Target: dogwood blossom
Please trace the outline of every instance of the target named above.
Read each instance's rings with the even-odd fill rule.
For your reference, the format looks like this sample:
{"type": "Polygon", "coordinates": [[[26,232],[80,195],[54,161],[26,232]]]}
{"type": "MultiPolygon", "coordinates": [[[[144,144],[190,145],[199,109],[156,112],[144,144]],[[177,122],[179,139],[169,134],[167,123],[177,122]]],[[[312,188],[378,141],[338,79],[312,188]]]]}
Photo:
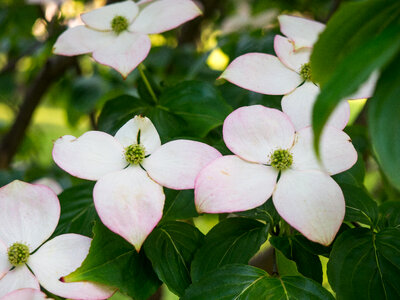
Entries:
{"type": "MultiPolygon", "coordinates": [[[[325,24],[303,18],[286,15],[278,16],[281,32],[287,36],[276,35],[274,41],[274,49],[277,57],[269,54],[257,53],[249,53],[236,58],[227,68],[221,76],[232,83],[246,89],[263,94],[280,95],[285,95],[282,100],[282,110],[291,117],[296,127],[310,125],[313,105],[319,93],[319,86],[312,81],[312,72],[309,61],[313,46],[319,35],[325,28],[325,24]]],[[[328,124],[342,130],[349,119],[350,111],[348,102],[344,100],[334,111],[328,124]],[[337,120],[332,122],[332,118],[337,120]]],[[[366,98],[372,95],[378,76],[376,71],[359,89],[355,94],[346,98],[353,99],[366,98]]]]}
{"type": "Polygon", "coordinates": [[[272,200],[277,211],[284,220],[311,240],[326,245],[331,243],[343,220],[345,211],[344,197],[340,187],[330,176],[348,170],[357,161],[357,154],[348,135],[335,127],[327,126],[323,133],[320,146],[322,165],[314,155],[312,129],[308,127],[296,131],[289,117],[281,111],[258,105],[238,108],[225,119],[223,127],[223,137],[226,145],[235,155],[224,156],[217,159],[204,168],[196,179],[195,188],[195,202],[198,211],[208,213],[228,213],[248,210],[260,206],[272,195],[272,200]]]}
{"type": "Polygon", "coordinates": [[[148,34],[159,33],[170,30],[198,16],[203,12],[190,0],[171,0],[141,1],[137,4],[129,0],[102,7],[81,15],[81,18],[85,25],[70,28],[59,37],[54,46],[53,52],[56,54],[70,56],[91,53],[93,58],[100,63],[112,67],[125,77],[145,59],[151,49],[151,44],[148,34]]]}
{"type": "Polygon", "coordinates": [[[7,294],[4,297],[0,298],[0,300],[43,300],[47,299],[49,300],[51,298],[47,298],[46,295],[39,290],[35,289],[27,288],[22,288],[24,289],[19,289],[7,294]]]}
{"type": "Polygon", "coordinates": [[[94,203],[99,216],[104,224],[111,230],[123,237],[139,251],[144,241],[162,217],[165,196],[162,186],[176,190],[193,189],[195,179],[202,168],[216,158],[222,156],[219,152],[210,146],[199,142],[186,140],[175,140],[162,145],[156,129],[148,117],[136,116],[118,130],[114,137],[106,133],[97,131],[90,131],[77,138],[69,135],[61,137],[55,142],[53,150],[53,158],[57,165],[72,175],[81,178],[91,180],[97,180],[93,193],[94,203]]]}
{"type": "MultiPolygon", "coordinates": [[[[0,189],[0,298],[16,290],[25,288],[40,289],[39,284],[52,293],[62,297],[74,299],[105,299],[111,296],[113,291],[88,282],[65,283],[59,280],[63,276],[67,275],[79,267],[87,255],[90,247],[91,238],[76,234],[65,234],[57,236],[50,240],[45,242],[53,233],[57,225],[60,215],[60,205],[57,197],[54,192],[47,187],[42,185],[30,184],[19,181],[14,181],[0,189]]],[[[17,296],[20,293],[23,295],[25,292],[16,292],[17,296]]]]}

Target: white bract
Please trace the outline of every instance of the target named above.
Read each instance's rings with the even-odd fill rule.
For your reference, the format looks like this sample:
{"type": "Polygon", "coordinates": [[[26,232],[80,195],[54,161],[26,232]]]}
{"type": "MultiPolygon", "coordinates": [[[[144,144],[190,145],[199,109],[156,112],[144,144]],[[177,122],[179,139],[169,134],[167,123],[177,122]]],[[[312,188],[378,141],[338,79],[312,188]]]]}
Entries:
{"type": "Polygon", "coordinates": [[[97,180],[93,193],[94,203],[99,216],[104,224],[111,230],[123,237],[139,251],[144,241],[162,217],[165,196],[162,186],[176,190],[193,189],[195,179],[201,169],[213,160],[222,155],[212,147],[200,142],[185,140],[175,140],[162,145],[156,129],[148,117],[136,116],[118,130],[114,137],[106,133],[97,131],[90,131],[77,138],[69,135],[59,138],[55,143],[53,151],[53,158],[57,165],[72,175],[81,178],[91,180],[97,180]]]}
{"type": "MultiPolygon", "coordinates": [[[[39,284],[52,293],[62,297],[74,299],[105,299],[111,296],[113,291],[88,282],[63,283],[60,279],[77,269],[88,255],[91,238],[76,234],[63,234],[45,242],[53,233],[57,225],[60,215],[60,205],[57,197],[54,192],[44,185],[34,185],[19,181],[14,181],[0,189],[0,297],[7,295],[6,299],[17,299],[19,295],[29,295],[33,292],[28,291],[15,291],[26,288],[40,290],[39,284]]],[[[33,293],[36,299],[41,299],[39,293],[33,293]]],[[[25,299],[21,296],[19,299],[25,299]]]]}
{"type": "Polygon", "coordinates": [[[335,127],[327,126],[323,132],[320,145],[322,164],[318,162],[314,153],[312,129],[307,127],[297,131],[287,115],[278,110],[256,105],[237,109],[226,118],[223,127],[223,137],[226,145],[235,155],[224,156],[217,159],[204,168],[196,179],[195,190],[195,201],[198,212],[215,213],[228,213],[248,210],[260,206],[272,195],[272,200],[280,216],[309,239],[324,245],[330,244],[335,236],[344,218],[345,206],[343,194],[340,187],[330,176],[348,170],[357,161],[357,154],[348,135],[335,127]]]}
{"type": "MultiPolygon", "coordinates": [[[[274,41],[274,49],[277,56],[261,53],[249,53],[236,58],[227,68],[221,76],[232,83],[246,89],[263,94],[280,95],[285,95],[282,100],[282,109],[292,120],[297,130],[310,125],[313,106],[319,92],[319,86],[312,81],[312,72],[309,61],[313,46],[319,35],[325,28],[325,24],[303,18],[285,15],[280,15],[279,18],[281,32],[287,36],[276,35],[274,41]]],[[[350,110],[348,102],[344,100],[335,110],[328,122],[328,124],[342,130],[349,120],[350,110]]],[[[353,99],[366,98],[372,95],[378,76],[378,72],[374,72],[355,94],[346,98],[353,99]]]]}
{"type": "Polygon", "coordinates": [[[93,58],[100,63],[112,67],[125,77],[145,59],[151,47],[151,43],[148,34],[159,33],[170,30],[200,15],[200,10],[191,0],[169,0],[141,1],[137,4],[129,0],[102,7],[81,15],[81,18],[85,25],[70,28],[59,37],[54,46],[53,52],[56,54],[70,56],[91,53],[93,58]]]}

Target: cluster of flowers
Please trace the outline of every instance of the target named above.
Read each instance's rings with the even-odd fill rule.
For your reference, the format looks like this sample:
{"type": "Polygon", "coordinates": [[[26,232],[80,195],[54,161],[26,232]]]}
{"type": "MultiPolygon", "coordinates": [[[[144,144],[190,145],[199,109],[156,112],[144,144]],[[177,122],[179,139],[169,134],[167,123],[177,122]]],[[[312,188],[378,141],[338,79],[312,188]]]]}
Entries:
{"type": "MultiPolygon", "coordinates": [[[[216,149],[203,143],[187,140],[175,140],[162,145],[156,129],[150,120],[143,116],[136,116],[119,129],[115,136],[99,131],[90,131],[77,138],[69,135],[60,138],[54,143],[53,158],[57,165],[73,176],[96,181],[93,193],[94,204],[101,221],[111,230],[126,239],[139,251],[146,238],[161,219],[165,197],[162,186],[178,190],[195,189],[195,202],[197,210],[204,213],[231,213],[255,208],[271,197],[275,207],[284,220],[312,241],[327,245],[332,242],[344,218],[345,208],[344,196],[339,186],[330,176],[350,169],[357,159],[357,154],[348,135],[342,131],[349,119],[349,106],[346,100],[335,111],[324,130],[320,144],[321,160],[316,157],[312,146],[311,111],[320,87],[312,81],[309,59],[313,45],[325,25],[310,20],[285,15],[279,17],[281,32],[288,37],[276,36],[274,44],[276,56],[258,53],[246,54],[234,60],[221,77],[239,86],[259,93],[283,95],[281,111],[258,105],[238,108],[227,117],[223,125],[223,140],[234,155],[222,156],[216,149]]],[[[76,234],[59,235],[42,245],[54,232],[59,218],[60,208],[57,196],[46,187],[15,181],[0,189],[0,295],[1,299],[15,299],[29,295],[36,300],[46,298],[39,290],[39,283],[47,290],[59,296],[75,299],[106,299],[114,291],[89,283],[65,283],[59,279],[75,270],[85,258],[90,246],[90,239],[76,234]]],[[[94,59],[117,70],[125,77],[146,57],[150,49],[150,41],[147,34],[162,32],[174,28],[202,13],[191,0],[143,0],[138,3],[127,1],[107,6],[82,15],[83,25],[69,29],[59,37],[54,48],[55,54],[70,55],[91,53],[94,59]]],[[[352,99],[368,97],[375,83],[372,77],[352,99]]]]}

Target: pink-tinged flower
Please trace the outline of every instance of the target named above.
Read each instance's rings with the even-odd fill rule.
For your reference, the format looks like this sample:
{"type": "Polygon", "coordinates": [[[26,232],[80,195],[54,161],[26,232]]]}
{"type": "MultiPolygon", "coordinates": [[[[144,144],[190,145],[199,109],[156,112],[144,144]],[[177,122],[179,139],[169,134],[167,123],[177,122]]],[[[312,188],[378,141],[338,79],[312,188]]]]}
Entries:
{"type": "MultiPolygon", "coordinates": [[[[282,110],[291,117],[297,129],[298,121],[306,126],[311,124],[311,115],[313,106],[319,91],[319,86],[312,81],[312,72],[309,61],[313,46],[319,35],[325,28],[325,24],[303,18],[285,15],[280,15],[279,18],[281,32],[287,36],[276,35],[274,41],[274,49],[277,56],[260,53],[249,53],[236,58],[227,68],[221,76],[232,83],[246,89],[263,94],[280,95],[286,95],[282,100],[282,110]]],[[[372,95],[379,74],[375,71],[355,94],[346,98],[353,99],[366,98],[372,95]]],[[[347,124],[350,113],[348,101],[342,101],[333,114],[342,118],[339,122],[330,120],[328,124],[343,130],[343,123],[347,124]]]]}
{"type": "Polygon", "coordinates": [[[30,288],[22,288],[24,289],[19,289],[7,294],[3,297],[0,298],[0,300],[48,300],[51,298],[47,298],[47,296],[39,290],[30,288]]]}
{"type": "Polygon", "coordinates": [[[64,283],[58,279],[69,274],[79,267],[88,254],[91,238],[76,234],[65,234],[57,236],[50,240],[45,242],[53,233],[57,225],[60,215],[60,205],[57,197],[54,192],[44,185],[34,185],[19,181],[14,181],[0,189],[0,298],[16,290],[27,288],[39,290],[39,284],[52,293],[62,297],[74,299],[105,299],[111,296],[113,291],[88,282],[64,283]]]}
{"type": "Polygon", "coordinates": [[[320,144],[322,165],[314,155],[312,129],[307,127],[297,131],[287,115],[281,111],[258,105],[238,108],[225,119],[223,127],[223,137],[226,145],[235,155],[224,156],[217,159],[204,168],[196,179],[195,188],[195,202],[198,211],[208,213],[228,213],[248,210],[262,205],[271,195],[275,207],[282,218],[310,240],[326,245],[330,244],[335,236],[344,218],[345,208],[344,196],[339,186],[330,176],[348,170],[357,161],[357,154],[348,135],[336,128],[328,125],[324,130],[320,144]]]}
{"type": "Polygon", "coordinates": [[[81,19],[86,25],[70,28],[59,37],[52,51],[56,54],[70,56],[91,53],[93,58],[100,63],[112,67],[125,77],[145,59],[151,47],[151,43],[148,34],[159,33],[170,30],[198,16],[203,12],[190,0],[168,0],[142,1],[138,3],[129,0],[102,7],[81,15],[81,19]]]}
{"type": "Polygon", "coordinates": [[[143,242],[160,220],[162,216],[165,197],[162,186],[176,190],[193,189],[196,177],[202,168],[221,155],[217,150],[203,143],[186,140],[177,140],[161,145],[160,138],[155,127],[147,117],[136,116],[121,127],[114,137],[106,133],[97,131],[90,131],[77,138],[69,135],[59,138],[55,143],[53,151],[53,158],[57,165],[72,175],[81,178],[91,180],[97,180],[93,193],[94,203],[99,216],[104,224],[111,230],[120,235],[133,245],[139,251],[143,242]]]}

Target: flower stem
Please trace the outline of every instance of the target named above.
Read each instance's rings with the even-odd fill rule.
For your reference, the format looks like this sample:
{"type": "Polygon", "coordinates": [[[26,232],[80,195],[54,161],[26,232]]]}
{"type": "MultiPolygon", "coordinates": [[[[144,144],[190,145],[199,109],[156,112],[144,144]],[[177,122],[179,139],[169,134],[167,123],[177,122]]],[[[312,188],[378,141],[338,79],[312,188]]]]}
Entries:
{"type": "Polygon", "coordinates": [[[158,103],[158,99],[154,91],[151,86],[151,85],[144,72],[145,68],[146,67],[142,64],[141,63],[138,67],[140,74],[146,86],[146,87],[152,98],[156,104],[158,103]]]}

